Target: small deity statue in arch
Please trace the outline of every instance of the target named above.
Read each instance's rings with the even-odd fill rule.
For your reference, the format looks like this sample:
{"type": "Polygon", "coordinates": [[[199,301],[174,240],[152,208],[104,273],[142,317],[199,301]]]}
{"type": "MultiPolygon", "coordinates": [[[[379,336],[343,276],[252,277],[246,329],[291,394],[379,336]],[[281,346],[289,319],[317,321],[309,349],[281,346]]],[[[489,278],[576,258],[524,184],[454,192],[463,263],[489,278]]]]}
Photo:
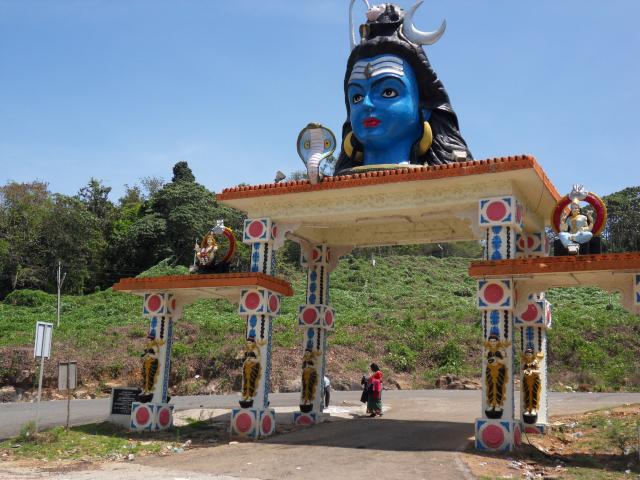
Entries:
{"type": "Polygon", "coordinates": [[[578,200],[574,199],[570,204],[570,213],[564,211],[561,218],[559,238],[561,242],[568,250],[572,254],[578,253],[580,244],[584,244],[590,241],[593,237],[592,231],[594,223],[593,217],[589,211],[583,214],[578,200]]]}
{"type": "Polygon", "coordinates": [[[570,193],[561,198],[557,203],[553,213],[552,224],[555,231],[558,235],[553,251],[556,256],[601,253],[601,245],[599,235],[605,224],[607,212],[604,203],[598,196],[591,192],[587,192],[583,186],[575,184],[570,193]],[[592,211],[581,208],[580,202],[587,202],[590,206],[592,211]],[[595,221],[592,212],[596,214],[595,221]]]}
{"type": "Polygon", "coordinates": [[[232,230],[228,227],[224,227],[224,220],[217,220],[215,226],[205,234],[200,242],[196,241],[194,248],[194,262],[190,269],[190,273],[228,273],[230,260],[235,251],[236,245],[236,240],[232,230]],[[215,238],[223,235],[228,245],[226,251],[223,255],[218,254],[219,246],[217,239],[215,238]]]}

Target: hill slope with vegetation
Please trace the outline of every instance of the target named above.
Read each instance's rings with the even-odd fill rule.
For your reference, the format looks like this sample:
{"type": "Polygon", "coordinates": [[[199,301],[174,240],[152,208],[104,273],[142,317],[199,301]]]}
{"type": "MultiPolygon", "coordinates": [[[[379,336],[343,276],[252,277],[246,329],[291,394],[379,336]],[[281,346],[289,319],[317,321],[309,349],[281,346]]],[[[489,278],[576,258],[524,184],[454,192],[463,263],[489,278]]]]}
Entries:
{"type": "MultiPolygon", "coordinates": [[[[388,385],[406,388],[432,388],[441,375],[452,375],[479,380],[481,360],[480,318],[475,306],[475,282],[467,276],[468,259],[424,256],[390,256],[376,259],[375,268],[368,259],[348,256],[331,276],[331,302],[337,312],[337,329],[329,339],[328,372],[334,385],[345,388],[358,381],[370,361],[375,360],[380,363],[389,380],[388,385]]],[[[552,290],[547,296],[553,304],[554,327],[549,333],[549,368],[552,387],[598,390],[640,390],[640,321],[622,309],[617,296],[595,288],[552,290]]],[[[82,384],[81,395],[107,393],[111,385],[137,385],[140,381],[140,357],[148,325],[141,315],[141,298],[108,290],[84,296],[63,296],[62,323],[54,332],[53,358],[46,365],[45,386],[55,386],[57,361],[78,360],[82,384]]],[[[184,318],[176,325],[171,376],[174,394],[219,393],[231,391],[239,385],[244,325],[234,306],[224,301],[199,301],[185,309],[184,318]]],[[[55,322],[56,300],[54,295],[24,289],[8,295],[0,307],[0,385],[12,385],[21,390],[32,390],[37,380],[32,351],[34,325],[37,320],[55,322]]],[[[280,274],[293,283],[295,295],[284,300],[274,331],[273,383],[275,391],[292,390],[299,379],[302,337],[296,318],[297,307],[304,302],[305,273],[281,262],[280,274]]],[[[163,266],[146,273],[150,276],[174,271],[163,266]]]]}

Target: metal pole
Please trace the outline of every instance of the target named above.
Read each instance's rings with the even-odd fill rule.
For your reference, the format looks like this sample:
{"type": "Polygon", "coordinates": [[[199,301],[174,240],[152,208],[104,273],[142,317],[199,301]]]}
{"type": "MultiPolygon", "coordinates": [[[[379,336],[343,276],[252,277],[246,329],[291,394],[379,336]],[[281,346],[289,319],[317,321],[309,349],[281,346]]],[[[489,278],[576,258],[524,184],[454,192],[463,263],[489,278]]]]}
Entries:
{"type": "Polygon", "coordinates": [[[60,260],[58,265],[57,282],[57,327],[61,326],[60,325],[61,301],[61,289],[66,277],[66,272],[61,277],[61,264],[60,260]]]}
{"type": "Polygon", "coordinates": [[[47,325],[43,325],[41,348],[39,380],[38,389],[37,402],[36,411],[35,432],[37,435],[39,428],[39,413],[41,397],[43,377],[44,361],[44,349],[47,325]]]}
{"type": "Polygon", "coordinates": [[[57,327],[61,326],[60,325],[60,318],[61,288],[61,263],[59,260],[58,264],[57,279],[57,327]]]}
{"type": "Polygon", "coordinates": [[[67,397],[67,413],[66,426],[66,430],[69,430],[70,418],[70,399],[71,395],[70,390],[70,361],[68,358],[67,363],[67,375],[66,379],[67,397]]]}

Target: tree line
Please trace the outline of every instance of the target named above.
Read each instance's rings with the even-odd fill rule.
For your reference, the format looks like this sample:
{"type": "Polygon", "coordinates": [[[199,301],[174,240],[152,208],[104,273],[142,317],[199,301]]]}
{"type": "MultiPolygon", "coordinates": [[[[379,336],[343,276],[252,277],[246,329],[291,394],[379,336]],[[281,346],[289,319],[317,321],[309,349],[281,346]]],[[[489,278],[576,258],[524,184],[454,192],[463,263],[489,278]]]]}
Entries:
{"type": "MultiPolygon", "coordinates": [[[[217,203],[215,194],[197,182],[186,162],[178,162],[173,168],[173,174],[170,183],[155,177],[146,177],[133,186],[125,185],[125,194],[115,202],[110,199],[111,188],[93,177],[73,196],[50,192],[46,183],[39,181],[27,183],[9,182],[0,188],[0,299],[15,289],[28,288],[54,292],[56,288],[56,270],[59,261],[67,274],[64,287],[66,293],[87,293],[109,287],[120,278],[135,276],[164,260],[174,265],[188,265],[192,263],[194,242],[213,226],[215,220],[221,219],[239,235],[242,230],[244,215],[238,211],[217,203]]],[[[603,237],[607,251],[640,251],[640,187],[630,187],[603,198],[608,208],[609,215],[603,237]]],[[[478,242],[462,242],[454,244],[438,244],[386,247],[356,250],[352,254],[357,257],[384,256],[392,254],[479,257],[482,252],[478,242]]],[[[288,241],[279,253],[279,261],[297,264],[299,257],[299,248],[288,241]]],[[[239,253],[232,268],[238,270],[247,269],[249,250],[239,241],[239,253]]]]}
{"type": "Polygon", "coordinates": [[[244,218],[240,212],[221,205],[216,201],[215,194],[197,182],[186,162],[179,162],[174,166],[172,180],[166,184],[161,178],[147,177],[132,187],[125,185],[125,194],[114,203],[108,198],[112,188],[93,178],[73,196],[50,192],[46,183],[38,181],[27,183],[10,182],[0,188],[0,299],[13,290],[27,288],[55,291],[57,265],[60,260],[67,275],[63,290],[68,293],[86,293],[109,287],[120,278],[134,276],[168,258],[172,264],[189,265],[192,259],[195,240],[212,227],[216,219],[221,219],[236,232],[241,230],[244,218]]]}

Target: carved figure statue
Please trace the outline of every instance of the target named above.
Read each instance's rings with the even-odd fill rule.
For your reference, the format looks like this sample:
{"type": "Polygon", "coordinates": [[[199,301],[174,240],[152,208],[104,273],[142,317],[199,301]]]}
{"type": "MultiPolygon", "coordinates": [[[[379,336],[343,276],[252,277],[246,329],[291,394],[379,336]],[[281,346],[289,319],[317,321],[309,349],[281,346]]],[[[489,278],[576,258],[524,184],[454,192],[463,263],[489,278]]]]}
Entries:
{"type": "Polygon", "coordinates": [[[318,354],[308,350],[306,350],[303,356],[302,369],[302,402],[300,405],[300,410],[305,413],[306,413],[312,410],[319,376],[315,362],[315,358],[318,354]]]}
{"type": "Polygon", "coordinates": [[[536,354],[532,348],[527,348],[522,354],[521,359],[523,371],[522,382],[522,390],[523,400],[525,408],[522,415],[524,423],[535,424],[537,420],[540,401],[541,390],[540,363],[544,357],[544,353],[540,352],[536,354]]]}
{"type": "Polygon", "coordinates": [[[215,254],[218,249],[217,243],[212,232],[208,232],[204,237],[200,245],[196,244],[195,250],[196,252],[196,257],[199,265],[207,265],[213,262],[215,257],[215,254]]]}
{"type": "Polygon", "coordinates": [[[193,264],[190,268],[190,273],[225,273],[229,271],[229,262],[235,251],[236,245],[236,240],[232,230],[228,227],[225,227],[223,220],[217,220],[215,225],[210,231],[205,234],[200,242],[196,241],[194,248],[194,260],[193,264]],[[216,239],[217,235],[222,235],[227,239],[228,247],[222,255],[218,253],[219,248],[216,239]]]}
{"type": "Polygon", "coordinates": [[[503,406],[506,395],[506,387],[508,380],[508,376],[506,364],[507,356],[506,348],[512,344],[508,341],[504,342],[500,341],[498,336],[494,335],[490,335],[487,341],[485,341],[486,367],[485,373],[486,403],[487,407],[485,413],[489,419],[501,418],[503,413],[503,406]]]}
{"type": "MultiPolygon", "coordinates": [[[[353,168],[403,164],[432,165],[473,159],[459,131],[457,118],[450,104],[448,95],[425,55],[422,45],[435,43],[444,33],[445,21],[436,32],[420,32],[413,24],[413,16],[421,1],[405,12],[395,4],[384,4],[370,7],[367,13],[367,22],[360,27],[361,41],[357,46],[352,27],[352,50],[347,63],[344,86],[347,117],[342,134],[342,149],[335,170],[337,174],[353,168]]],[[[350,4],[350,18],[354,0],[350,4]]]]}
{"type": "Polygon", "coordinates": [[[578,199],[574,198],[570,204],[570,214],[564,212],[561,218],[559,238],[562,243],[567,249],[570,254],[575,255],[579,253],[579,245],[588,242],[592,239],[593,235],[592,231],[594,223],[593,217],[588,211],[586,215],[582,213],[578,199]]]}
{"type": "Polygon", "coordinates": [[[142,365],[142,375],[143,381],[142,392],[138,397],[138,401],[145,402],[151,401],[158,377],[159,369],[159,354],[160,348],[164,343],[164,341],[156,339],[152,339],[146,344],[144,352],[141,356],[143,358],[142,365]]]}
{"type": "Polygon", "coordinates": [[[243,367],[242,390],[242,396],[239,403],[242,408],[252,408],[255,395],[259,386],[261,372],[260,351],[259,346],[254,339],[248,339],[245,345],[243,367]]]}
{"type": "Polygon", "coordinates": [[[552,214],[552,226],[558,237],[554,243],[554,256],[585,254],[595,254],[602,253],[602,248],[599,236],[605,226],[607,217],[607,210],[603,201],[595,193],[587,191],[582,184],[574,184],[570,193],[566,194],[558,200],[552,214]],[[580,207],[580,202],[587,202],[591,208],[584,213],[580,207]],[[592,214],[591,209],[595,215],[595,222],[592,214]]]}

